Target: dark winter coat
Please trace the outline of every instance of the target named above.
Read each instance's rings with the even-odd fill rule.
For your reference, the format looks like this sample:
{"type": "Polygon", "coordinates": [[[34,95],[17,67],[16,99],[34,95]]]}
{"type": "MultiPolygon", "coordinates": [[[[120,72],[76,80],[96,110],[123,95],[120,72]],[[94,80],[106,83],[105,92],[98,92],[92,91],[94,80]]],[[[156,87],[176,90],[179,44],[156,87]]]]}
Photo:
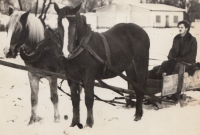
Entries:
{"type": "Polygon", "coordinates": [[[173,43],[172,47],[169,52],[168,57],[169,60],[168,61],[164,61],[161,65],[154,69],[154,70],[157,69],[157,71],[156,72],[161,74],[165,72],[168,76],[169,75],[176,72],[173,72],[179,70],[174,68],[178,66],[175,66],[180,62],[184,62],[192,64],[192,66],[187,66],[186,64],[186,71],[190,70],[195,64],[196,63],[197,47],[197,43],[196,38],[191,35],[190,33],[185,33],[187,34],[183,37],[180,36],[180,34],[176,35],[173,41],[173,43]]]}
{"type": "Polygon", "coordinates": [[[194,37],[189,33],[187,33],[183,38],[179,35],[181,34],[176,35],[173,41],[173,44],[168,55],[168,59],[172,58],[176,58],[179,62],[184,61],[182,62],[192,63],[190,64],[194,65],[196,61],[197,49],[197,42],[195,37],[194,37]]]}

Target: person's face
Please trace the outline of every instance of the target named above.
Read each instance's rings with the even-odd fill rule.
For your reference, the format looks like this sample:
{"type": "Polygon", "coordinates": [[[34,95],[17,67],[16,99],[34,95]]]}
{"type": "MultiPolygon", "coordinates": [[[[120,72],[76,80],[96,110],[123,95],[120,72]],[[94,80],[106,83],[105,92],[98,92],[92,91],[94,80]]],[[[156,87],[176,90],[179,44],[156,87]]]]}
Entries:
{"type": "Polygon", "coordinates": [[[185,28],[184,24],[181,24],[177,27],[179,28],[179,32],[182,36],[183,35],[187,32],[188,28],[185,28]]]}

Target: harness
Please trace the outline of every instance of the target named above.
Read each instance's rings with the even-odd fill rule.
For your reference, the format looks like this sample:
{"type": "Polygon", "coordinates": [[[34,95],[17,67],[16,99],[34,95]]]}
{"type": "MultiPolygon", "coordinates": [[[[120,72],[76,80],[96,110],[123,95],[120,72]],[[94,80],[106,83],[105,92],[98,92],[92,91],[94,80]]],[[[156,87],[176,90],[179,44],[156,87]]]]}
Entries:
{"type": "MultiPolygon", "coordinates": [[[[164,101],[173,103],[175,103],[164,99],[161,99],[155,96],[149,92],[144,90],[134,82],[128,77],[123,74],[114,67],[112,66],[111,61],[111,55],[109,46],[106,39],[104,35],[99,33],[98,34],[101,38],[103,42],[105,48],[106,58],[108,60],[103,60],[89,45],[88,47],[88,42],[91,37],[92,32],[89,30],[87,30],[87,33],[85,34],[85,38],[82,38],[79,45],[69,56],[66,60],[72,59],[79,55],[84,49],[88,51],[94,58],[98,60],[101,64],[105,65],[104,67],[103,76],[108,68],[110,70],[113,72],[118,75],[125,80],[133,85],[134,89],[138,90],[142,92],[147,95],[148,95],[154,99],[160,101],[164,101]]],[[[89,26],[87,29],[90,29],[89,26]]],[[[71,16],[69,17],[73,17],[75,16],[71,16]]],[[[102,79],[98,80],[101,81],[101,80],[102,79]]]]}
{"type": "MultiPolygon", "coordinates": [[[[88,51],[90,54],[94,56],[95,54],[95,57],[99,57],[98,59],[100,60],[101,59],[97,54],[92,52],[90,46],[89,48],[88,43],[91,37],[92,33],[89,29],[91,28],[88,27],[86,31],[87,31],[87,32],[84,38],[83,37],[79,45],[73,52],[69,54],[68,58],[65,59],[68,60],[69,60],[74,58],[80,54],[84,49],[88,51]]],[[[109,65],[111,65],[111,57],[110,48],[108,44],[107,40],[103,34],[99,33],[98,34],[102,40],[103,42],[103,44],[105,48],[106,59],[107,59],[104,63],[103,75],[101,76],[103,77],[105,73],[108,68],[109,65]]]]}
{"type": "MultiPolygon", "coordinates": [[[[73,51],[69,54],[68,58],[65,59],[69,60],[75,58],[77,56],[85,49],[90,53],[93,55],[97,55],[94,57],[99,57],[100,60],[100,58],[96,53],[92,53],[89,48],[91,48],[87,46],[89,45],[87,45],[92,33],[93,32],[91,32],[89,27],[87,27],[85,37],[83,38],[82,39],[80,42],[79,46],[73,51]]],[[[104,65],[103,76],[101,77],[103,77],[108,67],[108,65],[111,65],[111,55],[109,46],[107,40],[103,34],[99,33],[98,34],[102,40],[105,48],[105,52],[107,61],[104,62],[105,67],[104,65]]],[[[76,18],[76,15],[67,15],[64,17],[76,18]]],[[[77,30],[78,28],[77,26],[75,33],[75,39],[77,35],[77,30]]],[[[77,25],[77,20],[76,22],[76,27],[77,25]]]]}
{"type": "MultiPolygon", "coordinates": [[[[50,43],[47,41],[52,40],[61,50],[62,46],[62,42],[60,36],[54,31],[49,27],[46,27],[45,30],[45,39],[42,40],[36,44],[36,47],[34,51],[31,52],[34,52],[34,55],[37,51],[38,56],[34,59],[28,61],[23,59],[24,61],[31,62],[33,62],[40,58],[41,54],[45,51],[55,46],[51,46],[47,45],[50,43]],[[56,39],[52,37],[57,37],[55,38],[59,40],[58,41],[54,40],[56,39]]],[[[20,50],[21,53],[20,54],[22,58],[23,58],[22,51],[27,51],[28,49],[23,48],[21,49],[20,50]]]]}
{"type": "Polygon", "coordinates": [[[111,65],[111,55],[109,46],[107,40],[103,34],[99,33],[98,34],[101,38],[102,39],[104,44],[105,50],[107,61],[105,61],[105,64],[103,72],[103,76],[101,77],[103,77],[108,67],[108,65],[111,65]]]}

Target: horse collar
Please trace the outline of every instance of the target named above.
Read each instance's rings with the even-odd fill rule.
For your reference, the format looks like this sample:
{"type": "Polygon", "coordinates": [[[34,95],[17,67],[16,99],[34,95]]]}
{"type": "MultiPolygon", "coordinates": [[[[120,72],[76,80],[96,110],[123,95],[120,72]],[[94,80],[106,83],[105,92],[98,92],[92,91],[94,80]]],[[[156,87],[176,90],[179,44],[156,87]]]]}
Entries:
{"type": "Polygon", "coordinates": [[[71,53],[69,55],[67,59],[67,60],[72,59],[79,55],[85,48],[83,47],[87,45],[92,33],[90,30],[87,30],[87,33],[85,37],[81,39],[79,46],[71,53]]]}

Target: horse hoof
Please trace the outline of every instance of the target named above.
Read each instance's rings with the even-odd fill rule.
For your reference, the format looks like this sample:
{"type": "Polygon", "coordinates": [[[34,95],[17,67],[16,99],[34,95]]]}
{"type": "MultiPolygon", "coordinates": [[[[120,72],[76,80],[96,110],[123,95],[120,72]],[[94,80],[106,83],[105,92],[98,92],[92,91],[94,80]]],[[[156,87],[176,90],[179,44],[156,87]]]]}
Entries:
{"type": "Polygon", "coordinates": [[[71,127],[73,127],[77,125],[77,127],[80,123],[80,120],[75,118],[74,117],[70,126],[71,127]]]}
{"type": "Polygon", "coordinates": [[[54,121],[55,123],[59,123],[60,121],[60,116],[56,116],[55,118],[54,116],[54,121]]]}
{"type": "Polygon", "coordinates": [[[85,128],[89,127],[92,128],[93,124],[87,124],[83,127],[85,128]]]}
{"type": "Polygon", "coordinates": [[[83,127],[84,126],[80,123],[76,125],[79,127],[77,128],[82,129],[83,127]]]}
{"type": "Polygon", "coordinates": [[[142,119],[141,118],[140,116],[136,116],[134,120],[134,121],[138,121],[142,119]]]}
{"type": "Polygon", "coordinates": [[[59,123],[60,121],[60,119],[55,119],[54,121],[55,123],[59,123]]]}
{"type": "Polygon", "coordinates": [[[38,117],[32,117],[32,115],[28,124],[29,125],[34,124],[32,123],[38,122],[42,120],[42,118],[37,116],[38,117]]]}
{"type": "Polygon", "coordinates": [[[70,127],[74,127],[75,126],[79,124],[73,124],[73,122],[70,126],[70,127]]]}

